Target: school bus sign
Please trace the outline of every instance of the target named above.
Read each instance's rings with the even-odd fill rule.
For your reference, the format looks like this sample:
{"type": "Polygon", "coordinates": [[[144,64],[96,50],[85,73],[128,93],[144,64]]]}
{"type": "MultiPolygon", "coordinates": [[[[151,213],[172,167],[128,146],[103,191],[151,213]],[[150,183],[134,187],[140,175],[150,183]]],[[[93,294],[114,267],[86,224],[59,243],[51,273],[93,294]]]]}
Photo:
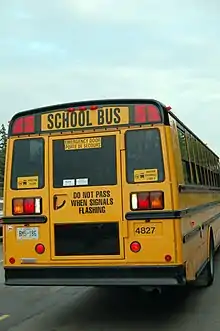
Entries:
{"type": "Polygon", "coordinates": [[[129,107],[124,106],[122,107],[116,107],[108,107],[100,108],[96,110],[92,110],[88,109],[86,110],[64,111],[60,111],[43,114],[41,116],[41,131],[51,131],[79,129],[107,126],[116,126],[125,125],[129,123],[129,107]]]}

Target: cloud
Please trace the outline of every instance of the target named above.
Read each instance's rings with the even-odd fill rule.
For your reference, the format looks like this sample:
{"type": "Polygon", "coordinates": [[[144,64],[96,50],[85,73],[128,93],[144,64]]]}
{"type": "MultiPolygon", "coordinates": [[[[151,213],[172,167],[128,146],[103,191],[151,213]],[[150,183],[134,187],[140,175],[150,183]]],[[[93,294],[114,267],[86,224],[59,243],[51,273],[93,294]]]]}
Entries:
{"type": "Polygon", "coordinates": [[[132,0],[68,0],[28,1],[2,0],[0,6],[0,80],[1,118],[6,122],[17,111],[49,104],[90,98],[129,97],[153,97],[173,106],[174,112],[207,142],[220,153],[220,144],[217,138],[219,114],[217,106],[219,102],[220,74],[219,62],[220,46],[217,42],[220,27],[217,3],[194,0],[179,2],[175,0],[140,0],[136,2],[132,0]],[[206,123],[210,121],[210,113],[215,119],[208,128],[206,123]]]}

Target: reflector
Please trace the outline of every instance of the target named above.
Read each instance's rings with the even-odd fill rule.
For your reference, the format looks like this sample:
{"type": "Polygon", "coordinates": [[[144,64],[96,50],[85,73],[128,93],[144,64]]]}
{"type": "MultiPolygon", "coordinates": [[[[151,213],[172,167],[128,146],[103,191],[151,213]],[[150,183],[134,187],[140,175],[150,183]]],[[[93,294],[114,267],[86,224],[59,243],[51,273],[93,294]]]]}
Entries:
{"type": "Polygon", "coordinates": [[[136,253],[140,251],[141,247],[140,243],[136,241],[135,241],[130,244],[130,248],[132,252],[136,253]]]}
{"type": "Polygon", "coordinates": [[[39,254],[43,254],[45,252],[45,248],[43,244],[37,244],[35,247],[35,251],[39,254]]]}

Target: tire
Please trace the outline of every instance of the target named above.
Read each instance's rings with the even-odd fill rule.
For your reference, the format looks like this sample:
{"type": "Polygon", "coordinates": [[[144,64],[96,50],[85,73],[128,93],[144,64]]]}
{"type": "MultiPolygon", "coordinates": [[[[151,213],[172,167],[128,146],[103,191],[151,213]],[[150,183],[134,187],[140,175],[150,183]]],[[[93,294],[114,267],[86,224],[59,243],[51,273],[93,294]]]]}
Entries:
{"type": "Polygon", "coordinates": [[[195,285],[198,287],[208,287],[212,285],[214,281],[215,272],[214,265],[214,243],[212,235],[210,237],[209,253],[209,257],[208,262],[206,265],[204,269],[197,279],[196,278],[195,285]]]}

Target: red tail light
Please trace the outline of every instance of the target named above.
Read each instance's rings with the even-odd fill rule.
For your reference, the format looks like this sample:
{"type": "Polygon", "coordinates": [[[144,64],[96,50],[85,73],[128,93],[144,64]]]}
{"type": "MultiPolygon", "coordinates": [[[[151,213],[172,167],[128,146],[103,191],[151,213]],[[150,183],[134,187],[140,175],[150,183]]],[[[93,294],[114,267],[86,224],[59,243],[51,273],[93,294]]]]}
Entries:
{"type": "Polygon", "coordinates": [[[31,198],[33,199],[25,199],[24,202],[24,213],[27,214],[34,214],[35,212],[35,199],[31,198]]]}
{"type": "Polygon", "coordinates": [[[14,122],[12,128],[12,133],[15,135],[23,134],[27,133],[34,133],[35,131],[35,119],[34,115],[29,115],[31,116],[26,116],[17,118],[14,122]]]}
{"type": "Polygon", "coordinates": [[[158,107],[152,104],[145,105],[141,104],[137,105],[135,105],[134,115],[134,119],[135,123],[145,123],[149,122],[150,123],[157,122],[161,122],[161,116],[160,111],[158,107]]]}
{"type": "Polygon", "coordinates": [[[13,215],[28,215],[41,214],[42,210],[42,199],[40,198],[14,198],[12,202],[12,211],[13,215]]]}
{"type": "Polygon", "coordinates": [[[159,210],[164,209],[164,193],[161,191],[154,191],[150,192],[143,192],[131,193],[131,210],[159,210]]]}
{"type": "Polygon", "coordinates": [[[142,193],[138,194],[137,200],[138,204],[138,209],[149,209],[150,207],[150,196],[149,192],[145,193],[142,193]]]}

